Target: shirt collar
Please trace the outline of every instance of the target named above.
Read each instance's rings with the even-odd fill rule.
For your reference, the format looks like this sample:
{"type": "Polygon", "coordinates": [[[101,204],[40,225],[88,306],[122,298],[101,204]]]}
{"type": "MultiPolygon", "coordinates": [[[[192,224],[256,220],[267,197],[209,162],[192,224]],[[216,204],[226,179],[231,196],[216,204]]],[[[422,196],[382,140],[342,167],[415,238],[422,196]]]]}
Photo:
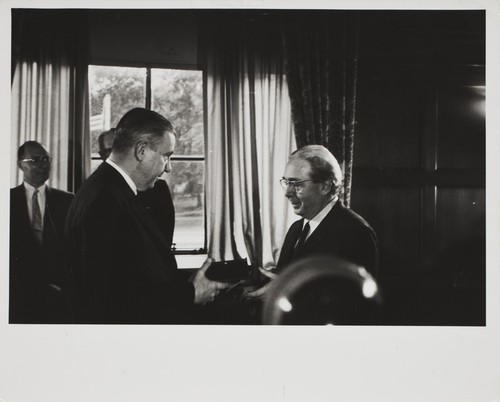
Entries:
{"type": "Polygon", "coordinates": [[[303,225],[305,225],[308,221],[310,226],[309,235],[317,228],[322,221],[328,214],[331,210],[339,198],[336,195],[332,200],[330,200],[324,208],[316,215],[310,220],[308,220],[304,218],[304,222],[303,225]]]}
{"type": "Polygon", "coordinates": [[[107,163],[117,170],[120,173],[135,195],[137,195],[137,188],[135,184],[128,174],[119,166],[109,158],[108,158],[104,161],[107,163]]]}
{"type": "Polygon", "coordinates": [[[40,186],[41,187],[36,188],[28,183],[24,181],[23,184],[28,197],[32,197],[36,189],[38,189],[39,194],[43,196],[45,195],[46,187],[47,189],[47,184],[45,183],[40,186]]]}

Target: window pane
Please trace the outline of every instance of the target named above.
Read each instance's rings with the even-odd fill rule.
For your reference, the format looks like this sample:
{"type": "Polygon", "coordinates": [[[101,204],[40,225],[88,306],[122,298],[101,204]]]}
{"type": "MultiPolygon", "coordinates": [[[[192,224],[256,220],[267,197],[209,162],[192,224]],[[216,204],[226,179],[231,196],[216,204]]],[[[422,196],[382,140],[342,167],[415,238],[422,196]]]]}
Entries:
{"type": "Polygon", "coordinates": [[[204,188],[204,175],[205,165],[204,161],[172,161],[172,171],[165,175],[173,198],[176,214],[176,222],[173,242],[176,243],[176,249],[197,249],[204,248],[205,239],[204,188]]]}
{"type": "Polygon", "coordinates": [[[204,155],[203,116],[203,100],[202,71],[163,69],[151,69],[151,76],[152,100],[152,109],[161,114],[171,121],[177,132],[177,142],[175,151],[175,155],[204,155]]]}
{"type": "Polygon", "coordinates": [[[107,66],[91,66],[89,68],[90,113],[91,151],[94,156],[98,156],[98,144],[97,139],[100,133],[111,128],[116,126],[120,118],[129,110],[135,107],[145,107],[146,68],[119,67],[107,66]]]}
{"type": "Polygon", "coordinates": [[[91,160],[90,173],[93,173],[99,166],[103,161],[102,159],[93,159],[91,160]]]}

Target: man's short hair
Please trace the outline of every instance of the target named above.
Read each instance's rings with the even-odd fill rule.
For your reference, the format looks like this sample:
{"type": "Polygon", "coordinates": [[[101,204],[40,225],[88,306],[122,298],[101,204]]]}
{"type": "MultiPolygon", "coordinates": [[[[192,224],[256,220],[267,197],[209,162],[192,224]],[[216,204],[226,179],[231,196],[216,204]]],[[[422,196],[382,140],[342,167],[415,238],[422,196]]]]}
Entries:
{"type": "Polygon", "coordinates": [[[17,160],[19,161],[24,158],[24,157],[26,153],[26,148],[31,147],[39,147],[45,150],[46,150],[44,146],[38,142],[33,140],[31,140],[24,142],[18,149],[17,156],[17,160]]]}
{"type": "Polygon", "coordinates": [[[317,183],[331,180],[333,184],[332,193],[337,194],[343,182],[343,174],[339,164],[335,157],[328,149],[321,145],[306,145],[293,152],[289,157],[289,161],[296,159],[301,159],[307,161],[311,167],[311,180],[317,183]]]}
{"type": "Polygon", "coordinates": [[[119,153],[123,153],[131,149],[139,140],[147,141],[151,144],[151,148],[156,149],[163,137],[163,134],[168,131],[175,135],[175,131],[171,123],[163,116],[156,112],[142,108],[134,108],[126,113],[120,120],[115,131],[115,139],[113,145],[113,150],[119,153]]]}
{"type": "Polygon", "coordinates": [[[113,144],[115,137],[115,129],[113,128],[111,129],[103,132],[99,135],[98,140],[99,150],[98,152],[101,157],[104,161],[106,159],[110,156],[112,149],[113,144]]]}
{"type": "Polygon", "coordinates": [[[115,133],[115,129],[111,129],[101,133],[98,138],[98,142],[99,148],[100,151],[104,151],[108,149],[111,149],[114,141],[115,133]]]}

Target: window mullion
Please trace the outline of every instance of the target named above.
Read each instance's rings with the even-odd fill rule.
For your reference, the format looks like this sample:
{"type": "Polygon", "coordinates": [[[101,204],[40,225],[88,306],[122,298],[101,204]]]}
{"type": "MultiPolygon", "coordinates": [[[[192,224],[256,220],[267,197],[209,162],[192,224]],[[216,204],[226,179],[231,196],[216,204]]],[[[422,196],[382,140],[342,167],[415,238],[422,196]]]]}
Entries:
{"type": "Polygon", "coordinates": [[[146,91],[145,108],[149,110],[151,110],[151,96],[152,92],[151,87],[151,68],[147,66],[146,71],[146,91]]]}

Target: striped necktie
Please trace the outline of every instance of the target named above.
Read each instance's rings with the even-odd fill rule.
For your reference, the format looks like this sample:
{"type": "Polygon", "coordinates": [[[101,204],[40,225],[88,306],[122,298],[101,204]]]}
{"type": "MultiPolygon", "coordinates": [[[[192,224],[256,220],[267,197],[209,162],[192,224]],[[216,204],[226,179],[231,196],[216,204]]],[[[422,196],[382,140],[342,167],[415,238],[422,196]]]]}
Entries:
{"type": "Polygon", "coordinates": [[[38,200],[38,195],[39,191],[36,189],[32,197],[32,229],[36,239],[41,246],[42,243],[43,225],[41,212],[38,200]]]}

